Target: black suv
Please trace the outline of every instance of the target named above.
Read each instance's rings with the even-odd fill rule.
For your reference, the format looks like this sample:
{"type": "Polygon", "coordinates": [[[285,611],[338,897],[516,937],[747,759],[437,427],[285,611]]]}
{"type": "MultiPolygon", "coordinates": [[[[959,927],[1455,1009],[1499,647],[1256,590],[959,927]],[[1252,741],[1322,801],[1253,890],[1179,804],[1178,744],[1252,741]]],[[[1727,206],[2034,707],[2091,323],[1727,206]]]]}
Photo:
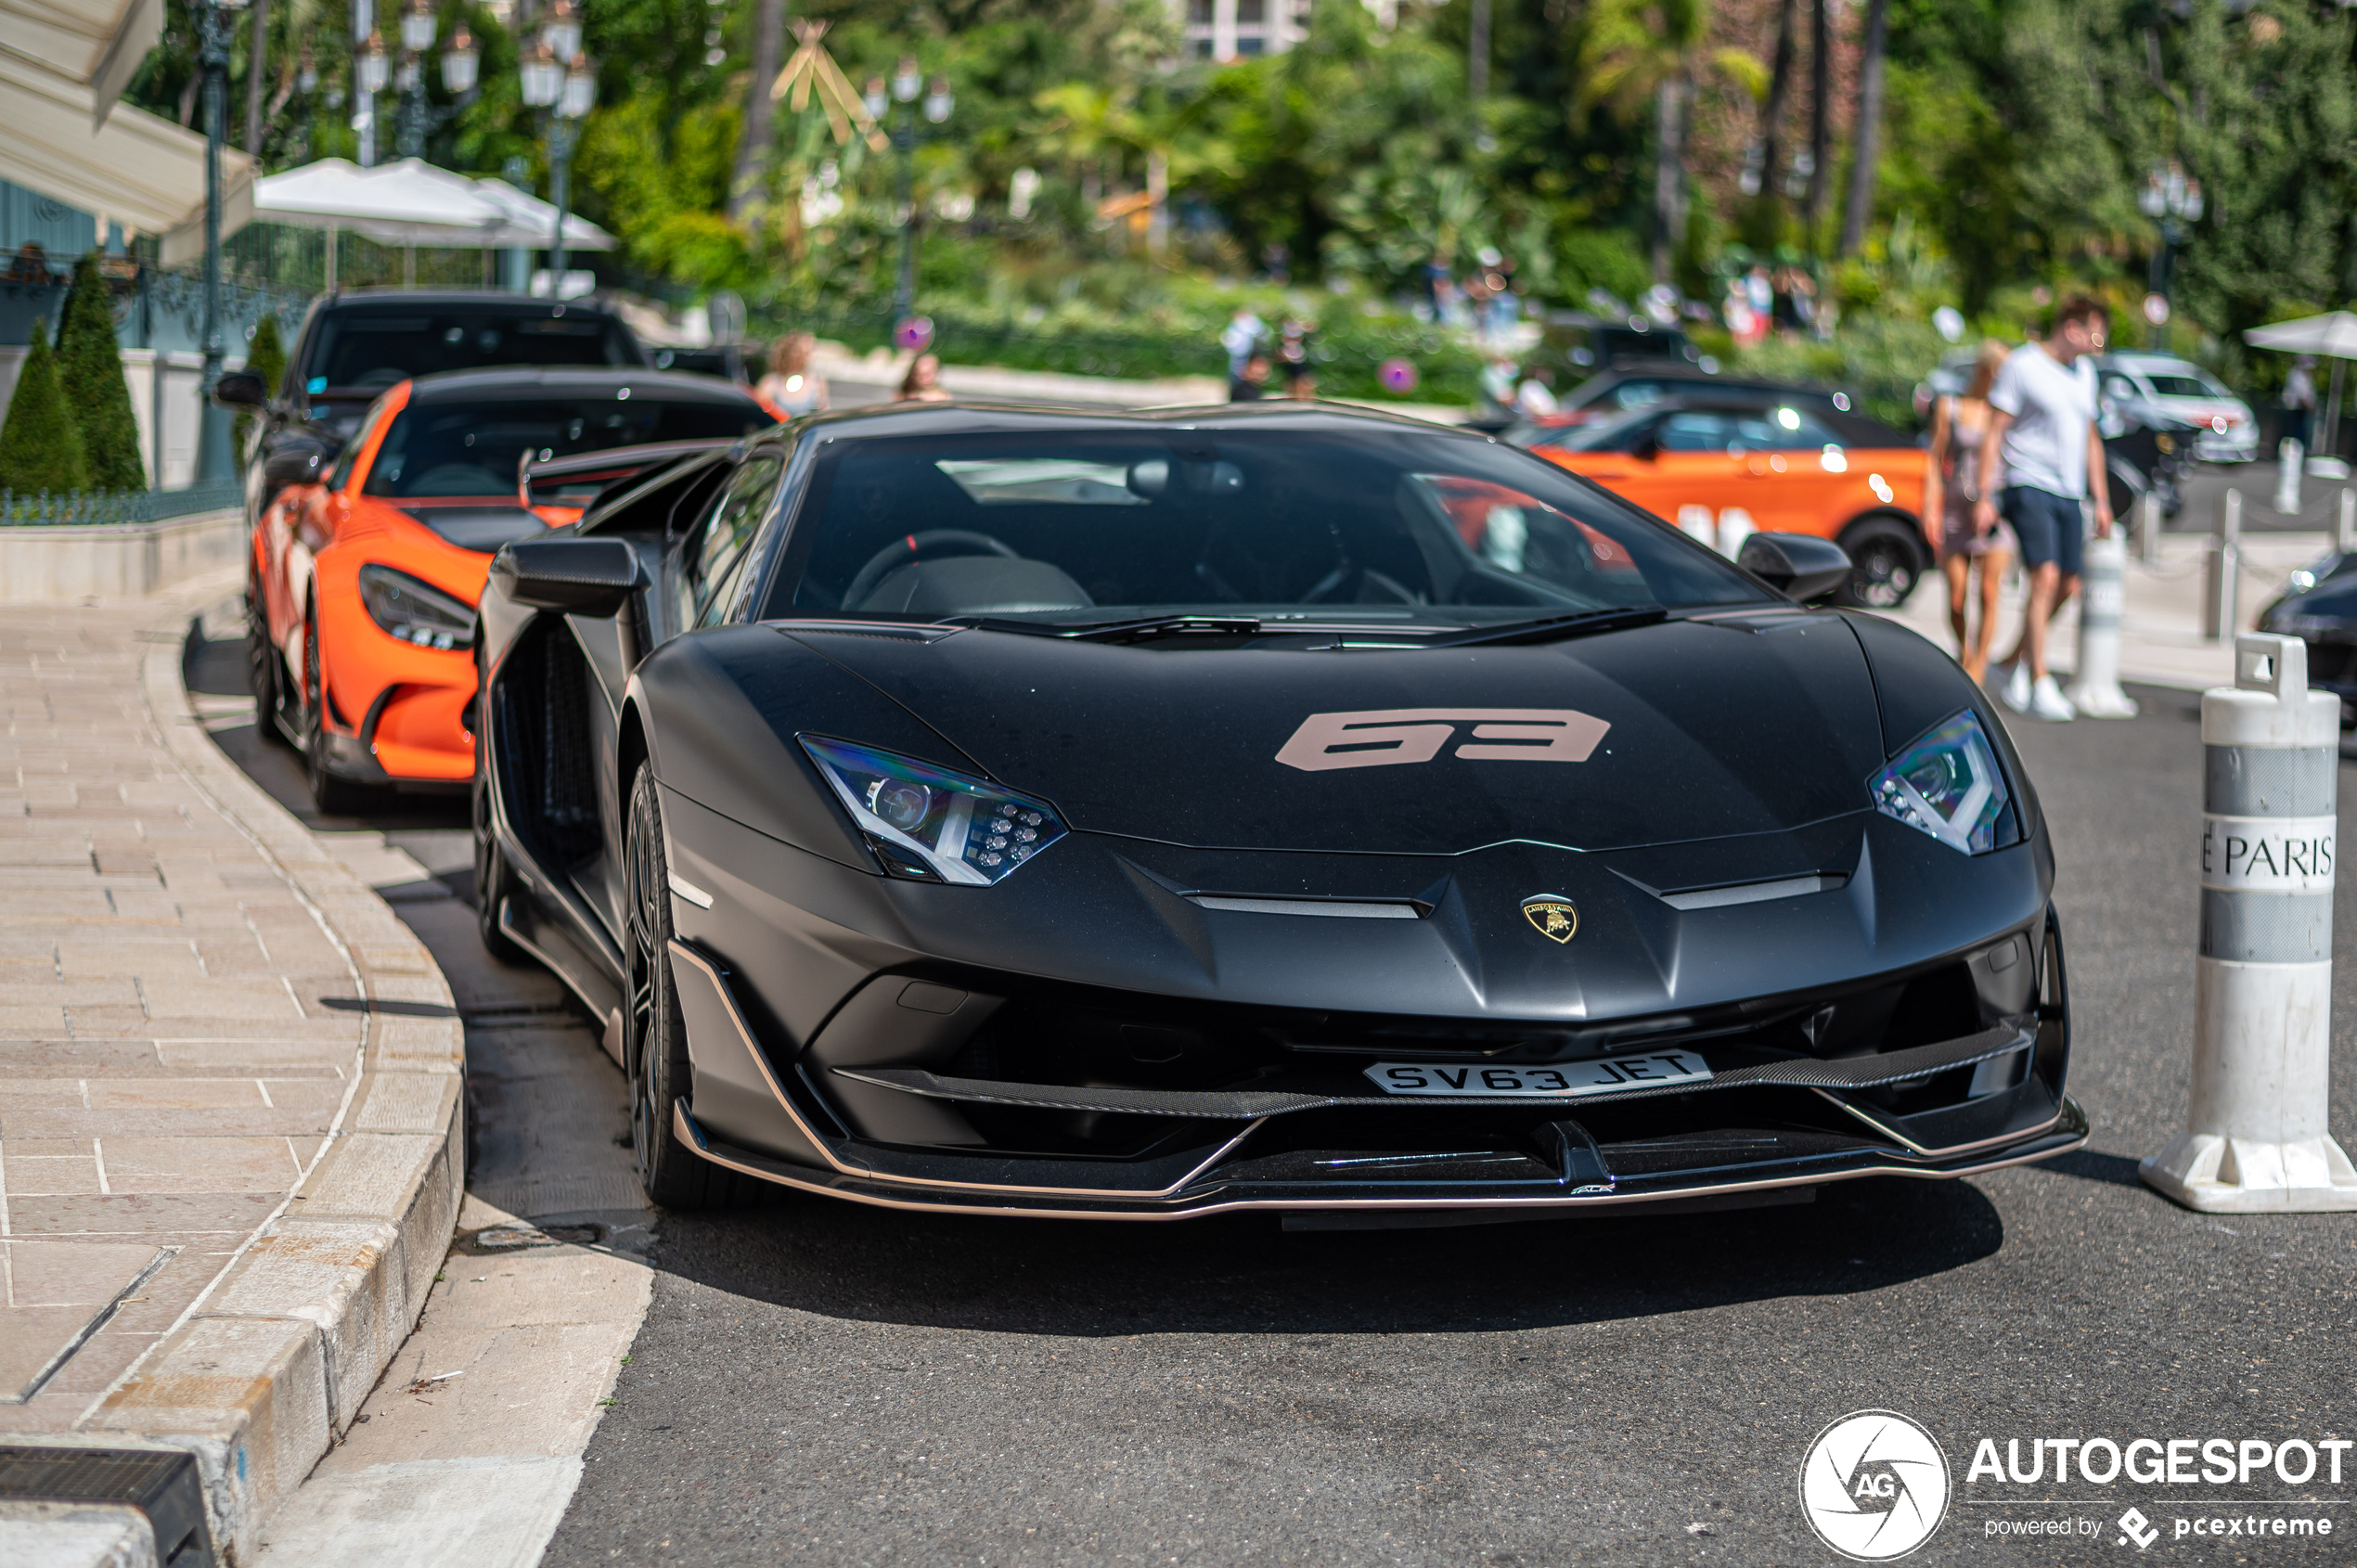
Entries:
{"type": "Polygon", "coordinates": [[[258,375],[233,372],[219,379],[216,401],[258,412],[244,455],[246,503],[250,525],[285,485],[313,480],[331,463],[368,407],[385,390],[406,379],[438,372],[512,366],[645,367],[647,353],[621,317],[591,299],[556,302],[490,290],[359,289],[325,294],[310,310],[292,351],[281,387],[266,388],[258,375]]]}

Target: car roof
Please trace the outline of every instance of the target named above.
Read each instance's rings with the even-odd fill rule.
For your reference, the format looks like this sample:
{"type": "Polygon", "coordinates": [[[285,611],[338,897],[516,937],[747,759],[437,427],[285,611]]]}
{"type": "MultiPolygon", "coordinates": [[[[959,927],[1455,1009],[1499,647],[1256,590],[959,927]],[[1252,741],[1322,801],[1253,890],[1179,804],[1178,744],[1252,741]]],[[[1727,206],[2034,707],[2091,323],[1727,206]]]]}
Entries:
{"type": "Polygon", "coordinates": [[[393,311],[462,308],[473,311],[522,315],[548,315],[579,313],[618,319],[605,303],[593,296],[559,302],[498,289],[407,289],[386,286],[341,289],[321,299],[321,310],[384,309],[393,311]]]}
{"type": "MultiPolygon", "coordinates": [[[[1336,431],[1402,429],[1455,440],[1488,441],[1486,434],[1378,409],[1315,401],[1274,401],[1099,411],[1051,409],[1010,403],[885,403],[835,410],[795,420],[791,428],[830,440],[1033,431],[1238,430],[1254,427],[1307,431],[1336,431]]],[[[765,431],[752,440],[782,439],[765,431]]]]}
{"type": "Polygon", "coordinates": [[[501,366],[441,372],[413,379],[410,405],[459,402],[527,401],[535,399],[608,396],[627,386],[632,392],[660,395],[665,401],[758,405],[745,388],[723,378],[689,372],[671,372],[625,366],[544,367],[533,366],[501,366]]]}

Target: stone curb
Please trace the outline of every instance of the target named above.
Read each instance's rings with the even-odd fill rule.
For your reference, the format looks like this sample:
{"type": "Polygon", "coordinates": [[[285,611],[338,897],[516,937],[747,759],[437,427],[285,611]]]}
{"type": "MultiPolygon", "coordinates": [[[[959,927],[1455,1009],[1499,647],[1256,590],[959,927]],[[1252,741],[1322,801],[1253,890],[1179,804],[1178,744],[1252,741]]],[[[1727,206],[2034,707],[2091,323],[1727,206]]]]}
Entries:
{"type": "MultiPolygon", "coordinates": [[[[159,1440],[192,1449],[203,1472],[213,1538],[232,1562],[251,1562],[266,1518],[300,1484],[358,1408],[418,1320],[451,1240],[464,1188],[463,1029],[448,985],[427,950],[367,885],[215,748],[193,713],[181,675],[182,640],[152,647],[140,672],[149,715],[175,764],[302,898],[347,958],[368,1012],[354,1083],[321,1152],[290,1198],[166,1334],[77,1425],[76,1438],[159,1440]]],[[[169,626],[184,629],[188,614],[180,610],[169,626]]]]}

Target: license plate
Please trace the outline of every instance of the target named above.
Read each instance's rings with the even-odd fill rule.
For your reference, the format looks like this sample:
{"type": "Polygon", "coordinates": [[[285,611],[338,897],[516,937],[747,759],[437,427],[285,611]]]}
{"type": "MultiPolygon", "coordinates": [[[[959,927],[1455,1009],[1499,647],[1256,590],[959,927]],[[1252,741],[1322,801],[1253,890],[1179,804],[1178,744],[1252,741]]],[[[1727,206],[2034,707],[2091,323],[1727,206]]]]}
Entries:
{"type": "Polygon", "coordinates": [[[1387,1094],[1405,1096],[1499,1097],[1539,1099],[1568,1099],[1628,1089],[1706,1083],[1714,1075],[1696,1053],[1670,1050],[1550,1066],[1515,1066],[1398,1062],[1378,1062],[1365,1069],[1366,1075],[1387,1094]]]}

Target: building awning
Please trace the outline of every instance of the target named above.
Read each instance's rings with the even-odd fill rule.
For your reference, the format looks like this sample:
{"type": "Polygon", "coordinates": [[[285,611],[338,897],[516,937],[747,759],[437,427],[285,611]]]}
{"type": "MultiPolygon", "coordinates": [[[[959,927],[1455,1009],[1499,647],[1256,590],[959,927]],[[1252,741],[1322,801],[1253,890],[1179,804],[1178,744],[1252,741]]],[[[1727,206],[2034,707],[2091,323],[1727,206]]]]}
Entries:
{"type": "Polygon", "coordinates": [[[164,0],[0,0],[0,56],[13,55],[90,89],[88,112],[93,128],[103,125],[124,87],[161,34],[164,0]]]}
{"type": "MultiPolygon", "coordinates": [[[[119,108],[93,133],[93,89],[6,49],[0,54],[0,178],[131,229],[165,236],[165,264],[179,264],[201,255],[205,138],[158,116],[133,108],[119,108]]],[[[252,160],[244,153],[223,149],[224,233],[232,232],[251,216],[252,160]]],[[[0,0],[0,7],[13,7],[19,0],[0,0]]],[[[0,9],[12,27],[15,11],[0,9]]]]}

